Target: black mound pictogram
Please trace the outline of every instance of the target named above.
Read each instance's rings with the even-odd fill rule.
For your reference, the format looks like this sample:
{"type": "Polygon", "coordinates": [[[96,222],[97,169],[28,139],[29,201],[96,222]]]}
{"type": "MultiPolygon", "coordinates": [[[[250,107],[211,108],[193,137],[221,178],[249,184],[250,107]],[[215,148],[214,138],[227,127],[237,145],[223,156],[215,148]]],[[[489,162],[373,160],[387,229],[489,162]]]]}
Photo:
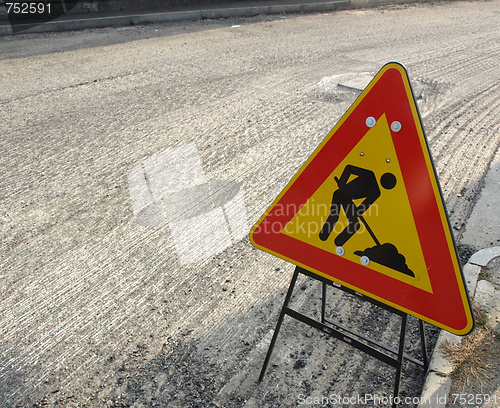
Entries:
{"type": "Polygon", "coordinates": [[[407,266],[405,257],[399,253],[396,247],[392,244],[388,243],[383,244],[374,246],[375,247],[368,248],[363,251],[355,251],[354,254],[360,256],[367,256],[371,261],[395,270],[403,273],[412,277],[415,277],[414,273],[407,266]]]}

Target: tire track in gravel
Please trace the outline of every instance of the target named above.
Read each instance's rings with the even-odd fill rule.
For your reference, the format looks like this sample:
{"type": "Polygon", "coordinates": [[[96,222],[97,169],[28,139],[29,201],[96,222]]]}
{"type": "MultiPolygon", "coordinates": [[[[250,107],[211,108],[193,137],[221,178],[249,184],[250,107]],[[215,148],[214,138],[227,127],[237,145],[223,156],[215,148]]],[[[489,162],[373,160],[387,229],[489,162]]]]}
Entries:
{"type": "Polygon", "coordinates": [[[445,76],[452,82],[463,77],[467,73],[473,75],[467,76],[469,79],[484,78],[489,76],[483,74],[489,70],[494,70],[498,68],[497,63],[500,52],[500,47],[495,47],[487,49],[481,51],[474,48],[475,41],[469,44],[461,44],[459,48],[450,52],[449,48],[446,51],[446,57],[441,56],[436,64],[436,56],[429,56],[428,63],[432,62],[435,68],[426,69],[426,74],[430,77],[445,76]],[[464,47],[469,47],[474,50],[474,55],[464,56],[464,47]],[[442,64],[442,61],[452,60],[452,62],[442,64]],[[481,78],[477,75],[481,73],[481,78]]]}
{"type": "Polygon", "coordinates": [[[472,181],[482,180],[494,155],[500,143],[500,138],[498,131],[500,124],[500,120],[496,114],[500,105],[499,84],[495,84],[482,91],[464,101],[454,103],[440,110],[432,122],[436,124],[428,129],[430,147],[452,224],[457,241],[460,239],[463,227],[472,209],[475,198],[482,185],[472,181]]]}
{"type": "MultiPolygon", "coordinates": [[[[115,327],[109,335],[119,338],[123,336],[120,328],[121,324],[113,314],[123,299],[124,293],[140,283],[144,272],[122,277],[120,287],[115,287],[116,276],[111,278],[109,286],[104,282],[100,282],[100,294],[94,293],[92,274],[98,264],[103,273],[108,269],[113,270],[116,257],[113,253],[133,253],[135,245],[144,246],[143,242],[136,241],[116,250],[112,244],[104,251],[100,248],[101,242],[93,247],[86,246],[85,254],[81,256],[76,253],[69,252],[55,263],[50,261],[39,271],[40,279],[35,279],[25,288],[25,292],[34,293],[35,288],[40,286],[45,289],[38,293],[36,297],[17,304],[16,312],[4,325],[15,338],[25,330],[31,330],[23,337],[32,339],[26,346],[22,356],[11,359],[10,363],[22,368],[31,367],[31,375],[25,378],[30,384],[38,385],[46,376],[31,363],[38,359],[50,360],[51,364],[43,368],[48,371],[53,368],[56,370],[65,364],[68,357],[77,354],[89,355],[88,360],[80,360],[80,367],[60,382],[61,387],[75,381],[96,358],[85,344],[76,348],[70,347],[56,359],[49,356],[58,352],[53,341],[65,338],[65,345],[72,339],[81,344],[97,336],[101,326],[115,327]],[[54,308],[72,309],[72,306],[80,307],[84,306],[85,323],[81,322],[82,314],[77,313],[72,316],[59,316],[56,322],[47,330],[40,332],[41,327],[32,329],[42,316],[49,315],[54,308]],[[88,260],[90,252],[95,262],[82,268],[72,266],[61,269],[59,265],[70,264],[72,258],[84,258],[88,260]],[[78,271],[78,275],[70,277],[73,286],[67,288],[63,277],[78,271]],[[99,325],[92,327],[101,309],[109,311],[103,318],[99,318],[99,325]],[[74,331],[88,333],[83,337],[74,337],[74,331]],[[91,295],[91,302],[82,299],[82,294],[91,295]],[[36,308],[32,309],[35,302],[36,308]]],[[[174,303],[183,304],[185,308],[179,317],[170,316],[169,320],[187,325],[194,320],[204,320],[206,325],[215,324],[223,316],[217,313],[212,316],[206,316],[207,310],[218,309],[215,304],[212,309],[205,302],[197,303],[201,316],[196,311],[192,312],[189,308],[195,300],[194,296],[189,302],[170,300],[174,303]]],[[[184,279],[179,279],[164,292],[155,293],[155,296],[164,296],[181,291],[183,287],[189,287],[190,291],[196,292],[199,288],[193,283],[191,274],[186,274],[184,279]]],[[[284,115],[290,119],[294,116],[293,105],[291,112],[283,111],[282,106],[276,105],[265,110],[267,115],[284,115]]],[[[223,279],[216,267],[206,276],[211,279],[211,285],[222,285],[223,279]]],[[[127,232],[114,231],[106,241],[111,243],[127,232]]],[[[254,285],[255,299],[264,286],[259,278],[254,285]]],[[[127,308],[128,319],[138,318],[142,314],[127,308]]],[[[244,301],[240,299],[239,304],[223,313],[236,313],[244,301]]],[[[304,126],[303,120],[294,125],[289,122],[289,132],[295,126],[304,126]]],[[[15,298],[5,298],[5,306],[16,302],[15,298]]],[[[144,300],[134,305],[136,309],[144,308],[144,300]]],[[[126,355],[133,351],[132,346],[123,348],[126,355]]],[[[96,339],[97,346],[102,348],[105,344],[102,340],[96,339]]],[[[7,379],[7,383],[15,390],[16,385],[7,379]]],[[[175,337],[175,330],[170,330],[171,335],[175,337]]],[[[268,154],[268,159],[272,160],[273,155],[268,154]]],[[[13,350],[14,344],[6,353],[13,350]]],[[[16,257],[17,250],[11,256],[16,257]]],[[[210,117],[210,110],[205,114],[210,117]]],[[[273,124],[278,127],[278,121],[273,124]]],[[[278,174],[279,179],[284,178],[278,174]]]]}

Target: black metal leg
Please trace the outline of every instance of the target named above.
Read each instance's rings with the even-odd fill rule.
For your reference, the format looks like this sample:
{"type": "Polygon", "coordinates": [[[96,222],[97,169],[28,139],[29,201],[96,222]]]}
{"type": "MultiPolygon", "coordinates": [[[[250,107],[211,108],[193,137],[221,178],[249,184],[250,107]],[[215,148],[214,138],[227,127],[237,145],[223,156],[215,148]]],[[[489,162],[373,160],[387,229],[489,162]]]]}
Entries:
{"type": "Polygon", "coordinates": [[[427,372],[428,366],[428,358],[427,351],[426,338],[424,322],[421,320],[419,320],[419,324],[421,340],[422,354],[422,360],[424,368],[427,372]]]}
{"type": "Polygon", "coordinates": [[[321,323],[325,324],[326,314],[326,296],[327,284],[324,282],[322,282],[322,300],[321,319],[321,323]]]}
{"type": "Polygon", "coordinates": [[[407,321],[407,313],[402,316],[402,321],[400,339],[397,360],[398,362],[395,381],[394,392],[393,396],[394,396],[393,408],[397,407],[396,401],[396,397],[398,397],[399,393],[399,388],[401,379],[401,375],[403,366],[405,340],[407,321]]]}
{"type": "Polygon", "coordinates": [[[396,374],[394,388],[394,401],[392,407],[397,408],[396,402],[398,399],[404,360],[406,359],[411,362],[428,369],[428,362],[425,329],[423,321],[419,320],[422,351],[422,362],[408,355],[405,355],[405,341],[408,319],[408,315],[384,304],[359,294],[351,289],[338,285],[334,285],[347,293],[358,296],[384,309],[397,314],[402,317],[399,345],[399,349],[394,349],[358,333],[339,323],[331,321],[326,318],[326,303],[327,285],[332,283],[300,267],[296,267],[277,322],[259,378],[260,383],[263,379],[268,366],[285,314],[289,316],[319,330],[360,350],[390,365],[396,369],[396,374]],[[299,273],[309,276],[322,282],[321,323],[288,307],[299,273]],[[377,349],[382,349],[397,356],[392,356],[377,349]],[[372,347],[374,344],[377,348],[372,347]]]}
{"type": "Polygon", "coordinates": [[[276,340],[278,336],[283,319],[285,315],[285,309],[288,305],[298,276],[298,268],[296,268],[294,273],[282,308],[278,319],[270,345],[259,377],[259,382],[261,382],[265,374],[271,355],[273,351],[276,340]]]}

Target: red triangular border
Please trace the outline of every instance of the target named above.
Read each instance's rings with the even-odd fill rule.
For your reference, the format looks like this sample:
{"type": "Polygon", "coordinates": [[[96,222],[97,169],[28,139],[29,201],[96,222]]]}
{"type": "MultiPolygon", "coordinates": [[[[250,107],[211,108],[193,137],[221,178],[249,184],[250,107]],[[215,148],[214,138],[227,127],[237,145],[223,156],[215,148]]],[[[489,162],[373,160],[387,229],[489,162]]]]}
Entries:
{"type": "Polygon", "coordinates": [[[432,163],[406,71],[399,63],[386,64],[352,106],[253,228],[250,235],[253,244],[257,247],[376,299],[456,334],[466,334],[473,329],[473,319],[467,294],[434,168],[429,169],[428,163],[432,163]],[[377,120],[385,113],[389,124],[396,120],[404,124],[405,137],[393,137],[394,144],[413,214],[433,291],[430,293],[365,267],[281,233],[281,231],[367,132],[366,118],[373,115],[377,120]]]}

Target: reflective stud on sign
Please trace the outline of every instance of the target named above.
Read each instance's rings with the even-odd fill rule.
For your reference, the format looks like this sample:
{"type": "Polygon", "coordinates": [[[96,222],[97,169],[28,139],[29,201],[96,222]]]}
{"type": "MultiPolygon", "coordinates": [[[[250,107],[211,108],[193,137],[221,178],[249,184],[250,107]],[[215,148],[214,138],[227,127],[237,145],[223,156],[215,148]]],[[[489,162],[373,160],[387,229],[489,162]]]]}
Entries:
{"type": "Polygon", "coordinates": [[[374,127],[376,123],[376,119],[373,117],[371,116],[367,118],[365,122],[367,126],[371,128],[372,127],[374,127]]]}
{"type": "Polygon", "coordinates": [[[395,132],[399,132],[401,130],[402,126],[400,122],[398,121],[393,121],[391,124],[391,130],[395,132]]]}
{"type": "Polygon", "coordinates": [[[360,259],[361,264],[365,266],[369,265],[370,261],[370,259],[366,256],[362,256],[360,259]]]}
{"type": "Polygon", "coordinates": [[[344,255],[344,251],[345,252],[343,248],[344,247],[338,246],[336,249],[336,251],[337,255],[341,256],[344,255]]]}

